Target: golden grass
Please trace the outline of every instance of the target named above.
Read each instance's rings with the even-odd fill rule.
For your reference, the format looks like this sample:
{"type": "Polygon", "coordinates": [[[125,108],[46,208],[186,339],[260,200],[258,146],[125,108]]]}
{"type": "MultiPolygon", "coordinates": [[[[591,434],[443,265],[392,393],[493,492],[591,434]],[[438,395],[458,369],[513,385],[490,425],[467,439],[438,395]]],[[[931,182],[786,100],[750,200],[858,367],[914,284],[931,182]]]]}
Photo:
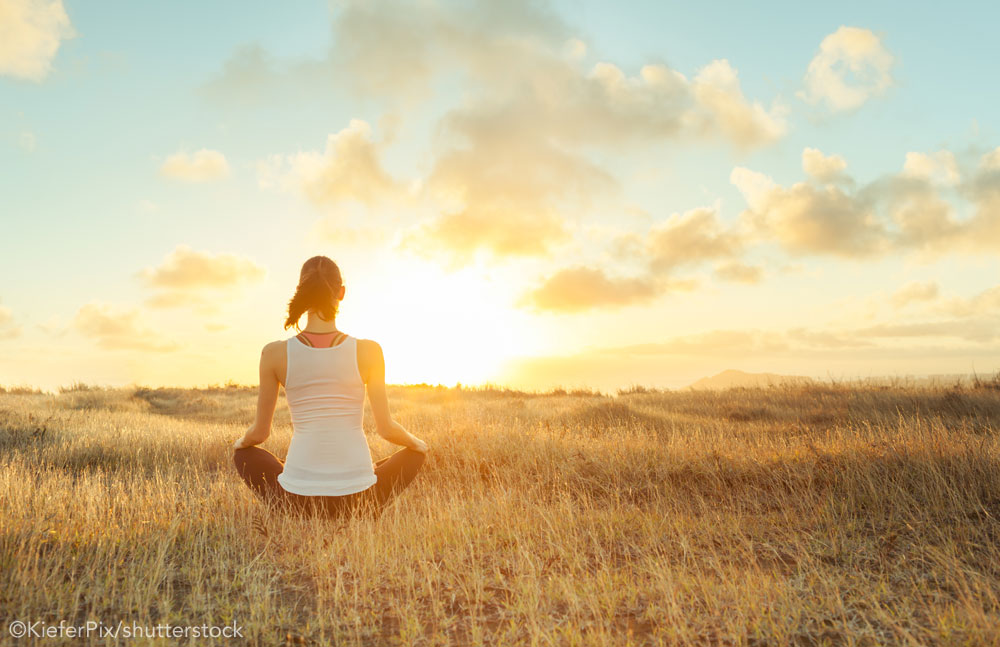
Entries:
{"type": "MultiPolygon", "coordinates": [[[[616,396],[582,393],[529,394],[499,389],[392,388],[396,417],[432,448],[419,478],[379,520],[356,519],[341,523],[287,516],[269,517],[232,468],[229,446],[253,419],[255,389],[231,387],[198,390],[69,388],[53,395],[22,389],[0,394],[0,610],[9,619],[224,625],[236,620],[251,644],[500,645],[1000,645],[1000,452],[1000,390],[983,383],[962,389],[884,387],[856,384],[706,392],[659,392],[635,388],[616,396]]],[[[282,457],[291,433],[283,398],[267,448],[282,457]]],[[[372,434],[373,458],[385,456],[394,448],[372,434]]],[[[4,625],[0,644],[14,644],[4,625]]]]}

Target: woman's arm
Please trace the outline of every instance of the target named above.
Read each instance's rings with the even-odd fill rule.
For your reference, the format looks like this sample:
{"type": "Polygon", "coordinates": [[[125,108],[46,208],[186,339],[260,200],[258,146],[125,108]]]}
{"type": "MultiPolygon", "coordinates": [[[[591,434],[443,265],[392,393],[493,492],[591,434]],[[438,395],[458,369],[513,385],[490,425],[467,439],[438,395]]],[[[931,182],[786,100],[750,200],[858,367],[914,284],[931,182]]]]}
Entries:
{"type": "Polygon", "coordinates": [[[259,444],[265,441],[270,435],[272,422],[277,400],[279,385],[275,363],[277,347],[281,346],[281,342],[272,342],[264,347],[261,353],[259,369],[259,378],[260,382],[256,417],[255,421],[242,437],[234,443],[234,449],[239,449],[259,444]]]}
{"type": "Polygon", "coordinates": [[[423,453],[427,453],[427,446],[424,441],[414,436],[391,417],[386,390],[384,357],[380,345],[370,340],[359,340],[359,368],[367,388],[367,392],[376,426],[376,432],[389,442],[407,447],[423,453]]]}

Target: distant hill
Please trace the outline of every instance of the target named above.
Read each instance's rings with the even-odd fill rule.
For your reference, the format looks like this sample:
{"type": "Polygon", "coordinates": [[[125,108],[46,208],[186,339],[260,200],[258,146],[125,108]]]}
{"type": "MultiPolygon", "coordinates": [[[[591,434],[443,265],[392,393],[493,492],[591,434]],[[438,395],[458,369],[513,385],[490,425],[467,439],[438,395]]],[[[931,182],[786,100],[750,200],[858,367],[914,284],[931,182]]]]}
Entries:
{"type": "Polygon", "coordinates": [[[806,384],[814,382],[811,377],[797,376],[768,373],[750,373],[738,370],[730,369],[713,376],[700,379],[688,386],[689,389],[713,390],[719,390],[737,387],[754,387],[779,386],[791,384],[806,384]]]}

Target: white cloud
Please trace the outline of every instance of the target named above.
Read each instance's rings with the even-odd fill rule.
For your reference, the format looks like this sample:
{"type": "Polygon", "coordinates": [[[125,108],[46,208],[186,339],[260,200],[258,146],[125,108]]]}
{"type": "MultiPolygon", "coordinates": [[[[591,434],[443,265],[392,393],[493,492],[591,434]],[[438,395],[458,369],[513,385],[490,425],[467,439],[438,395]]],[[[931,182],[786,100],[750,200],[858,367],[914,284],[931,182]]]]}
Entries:
{"type": "Polygon", "coordinates": [[[774,240],[792,254],[825,254],[856,257],[876,255],[887,249],[888,239],[884,225],[878,220],[874,207],[865,200],[834,185],[817,186],[806,182],[799,182],[787,188],[776,184],[771,178],[742,167],[736,167],[731,174],[731,180],[743,194],[750,208],[740,216],[759,236],[774,240]]]}
{"type": "Polygon", "coordinates": [[[49,73],[62,40],[73,37],[75,33],[61,0],[0,0],[0,75],[38,82],[43,80],[49,73]]]}
{"type": "Polygon", "coordinates": [[[370,124],[362,120],[352,119],[347,127],[327,137],[325,152],[303,152],[285,155],[274,155],[258,163],[258,181],[261,187],[301,191],[316,204],[336,204],[345,200],[352,200],[369,205],[399,197],[402,193],[401,186],[382,168],[380,146],[372,141],[370,124]]]}
{"type": "Polygon", "coordinates": [[[571,38],[566,41],[564,45],[564,49],[568,57],[572,59],[583,59],[587,53],[587,46],[585,42],[577,38],[571,38]]]}
{"type": "Polygon", "coordinates": [[[229,176],[230,172],[229,165],[224,155],[220,152],[207,149],[202,149],[192,154],[180,152],[170,155],[165,161],[160,169],[161,174],[174,179],[191,182],[204,182],[223,179],[229,176]]]}
{"type": "Polygon", "coordinates": [[[915,281],[911,281],[900,288],[891,296],[890,301],[895,307],[900,308],[915,302],[921,302],[932,301],[938,297],[939,293],[939,287],[937,283],[933,281],[923,282],[915,281]]]}
{"type": "Polygon", "coordinates": [[[956,297],[944,300],[937,307],[937,311],[959,317],[996,317],[1000,312],[1000,285],[979,292],[968,298],[956,297]]]}
{"type": "Polygon", "coordinates": [[[756,240],[773,241],[792,254],[826,254],[855,257],[873,257],[895,252],[912,251],[928,261],[945,253],[970,252],[993,254],[1000,250],[1000,154],[995,151],[983,156],[978,167],[965,178],[960,175],[954,154],[949,151],[930,153],[908,153],[902,170],[860,186],[845,172],[847,162],[838,156],[826,156],[816,149],[806,149],[803,154],[803,165],[808,180],[785,187],[764,174],[742,167],[733,168],[730,180],[743,194],[748,207],[740,216],[756,240]],[[971,217],[961,217],[962,210],[945,197],[951,193],[968,200],[973,208],[971,217]]]}
{"type": "Polygon", "coordinates": [[[946,149],[929,154],[918,152],[907,152],[902,173],[906,176],[926,180],[933,183],[951,186],[958,184],[961,179],[954,154],[946,149]]]}
{"type": "Polygon", "coordinates": [[[819,51],[809,64],[804,81],[805,89],[797,95],[809,103],[823,103],[834,112],[857,109],[872,97],[884,93],[893,83],[891,71],[895,61],[878,36],[870,30],[856,27],[842,26],[822,40],[819,51]]]}
{"type": "Polygon", "coordinates": [[[779,187],[770,177],[762,173],[743,167],[736,167],[731,171],[730,180],[740,191],[751,208],[756,209],[763,208],[769,195],[779,187]]]}
{"type": "Polygon", "coordinates": [[[599,307],[620,307],[631,304],[647,302],[662,293],[663,288],[658,282],[647,276],[632,278],[609,277],[600,269],[578,266],[561,270],[549,277],[539,286],[525,295],[518,305],[533,307],[534,309],[561,312],[577,312],[599,307]]]}
{"type": "Polygon", "coordinates": [[[736,257],[743,251],[743,241],[740,235],[722,225],[714,208],[703,207],[690,210],[682,214],[674,214],[664,222],[654,225],[644,237],[645,253],[653,272],[665,272],[679,267],[695,265],[704,261],[714,259],[731,259],[736,257]]]}
{"type": "Polygon", "coordinates": [[[834,155],[826,156],[820,150],[808,147],[803,150],[802,157],[802,167],[806,174],[820,181],[829,181],[836,178],[847,168],[847,164],[843,157],[839,155],[834,155]]]}
{"type": "Polygon", "coordinates": [[[695,290],[699,282],[695,279],[673,277],[676,270],[697,266],[712,259],[725,261],[716,268],[716,275],[723,280],[747,283],[760,281],[760,269],[742,264],[737,260],[743,249],[743,237],[737,232],[724,226],[718,219],[715,208],[703,207],[674,214],[664,221],[653,225],[643,236],[632,233],[619,236],[615,239],[616,253],[621,261],[637,262],[643,270],[634,277],[609,276],[603,269],[579,265],[562,269],[549,276],[537,287],[524,296],[519,305],[533,307],[539,310],[574,312],[600,307],[613,308],[650,301],[667,293],[695,290]]]}
{"type": "Polygon", "coordinates": [[[71,324],[77,331],[85,336],[96,340],[100,347],[108,349],[124,349],[145,351],[166,352],[178,348],[177,343],[164,339],[163,335],[151,329],[143,321],[138,309],[93,302],[80,307],[71,324]]]}
{"type": "Polygon", "coordinates": [[[980,167],[984,170],[995,170],[1000,169],[1000,147],[999,147],[981,156],[980,163],[980,167]]]}
{"type": "Polygon", "coordinates": [[[969,180],[963,184],[963,192],[970,197],[975,207],[975,214],[968,224],[972,246],[978,250],[995,252],[1000,250],[1000,146],[994,150],[982,156],[979,166],[969,180]]]}
{"type": "Polygon", "coordinates": [[[731,261],[717,266],[714,271],[714,275],[721,280],[739,283],[750,284],[755,284],[760,282],[763,278],[763,271],[761,267],[748,265],[744,263],[736,261],[731,261]]]}
{"type": "Polygon", "coordinates": [[[195,250],[186,245],[179,245],[166,258],[159,267],[143,269],[139,275],[152,286],[172,288],[211,287],[231,287],[240,283],[258,281],[266,275],[266,270],[247,257],[231,253],[221,253],[215,254],[195,250]]]}
{"type": "Polygon", "coordinates": [[[930,258],[945,252],[969,247],[972,240],[967,222],[959,221],[951,204],[942,198],[937,187],[927,178],[914,175],[905,171],[885,182],[883,186],[870,187],[869,193],[876,199],[884,203],[884,209],[888,212],[889,220],[895,227],[896,247],[917,249],[930,258]]]}
{"type": "Polygon", "coordinates": [[[366,123],[337,134],[353,137],[349,152],[344,141],[330,140],[325,151],[274,156],[258,164],[258,179],[263,186],[304,191],[315,202],[331,203],[350,198],[369,205],[395,193],[408,197],[406,213],[418,220],[401,238],[404,248],[464,262],[472,255],[511,256],[548,256],[622,188],[606,167],[605,159],[635,150],[654,151],[675,142],[698,145],[710,138],[742,150],[769,144],[786,133],[785,108],[776,102],[762,103],[744,95],[736,69],[723,59],[708,63],[692,78],[655,60],[628,71],[609,61],[592,61],[586,46],[547,3],[524,1],[488,3],[344,0],[334,20],[334,44],[327,58],[306,63],[274,62],[257,50],[240,50],[211,85],[213,95],[233,102],[246,95],[284,97],[292,83],[306,87],[335,77],[338,88],[355,96],[373,97],[403,119],[418,112],[414,103],[433,97],[440,83],[461,87],[460,101],[448,106],[432,128],[431,155],[417,177],[394,179],[381,165],[383,142],[372,142],[366,123]]]}
{"type": "Polygon", "coordinates": [[[787,110],[778,103],[767,110],[761,103],[748,101],[742,91],[736,70],[725,59],[713,61],[700,70],[693,82],[691,90],[697,102],[707,113],[717,129],[736,145],[743,148],[758,146],[777,140],[787,132],[786,116],[787,110]]]}
{"type": "Polygon", "coordinates": [[[212,253],[195,250],[186,245],[178,245],[159,266],[141,270],[136,275],[150,287],[159,291],[146,302],[149,306],[161,308],[198,305],[211,310],[221,298],[232,297],[236,288],[262,280],[266,275],[266,269],[247,257],[231,253],[212,253]],[[203,293],[204,288],[217,291],[210,297],[203,293]]]}

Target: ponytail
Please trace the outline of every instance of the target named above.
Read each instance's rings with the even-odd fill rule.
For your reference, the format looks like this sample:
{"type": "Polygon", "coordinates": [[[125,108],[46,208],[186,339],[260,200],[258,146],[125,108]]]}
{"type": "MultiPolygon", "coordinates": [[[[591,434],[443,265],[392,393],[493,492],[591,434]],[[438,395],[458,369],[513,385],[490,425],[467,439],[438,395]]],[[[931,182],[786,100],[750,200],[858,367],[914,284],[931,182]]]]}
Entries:
{"type": "Polygon", "coordinates": [[[342,280],[339,268],[332,260],[324,256],[315,256],[306,261],[301,270],[299,283],[293,296],[288,303],[288,315],[284,324],[285,330],[294,326],[297,330],[299,320],[303,314],[309,310],[316,310],[325,320],[334,320],[339,308],[339,300],[336,295],[342,284],[342,280]]]}

